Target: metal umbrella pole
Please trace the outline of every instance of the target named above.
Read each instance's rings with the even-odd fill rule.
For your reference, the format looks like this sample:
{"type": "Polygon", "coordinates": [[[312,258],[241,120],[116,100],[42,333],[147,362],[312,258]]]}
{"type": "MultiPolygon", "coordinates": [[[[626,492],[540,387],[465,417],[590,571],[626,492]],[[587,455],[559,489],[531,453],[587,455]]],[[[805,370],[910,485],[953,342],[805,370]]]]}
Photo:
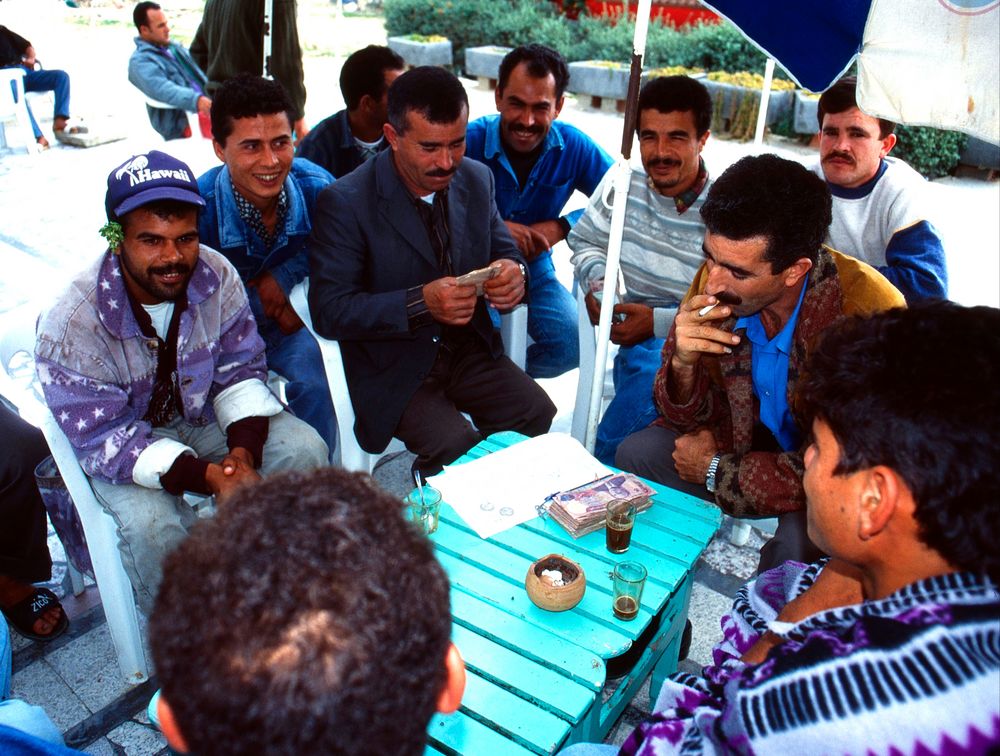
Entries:
{"type": "Polygon", "coordinates": [[[268,79],[273,79],[271,63],[272,49],[273,0],[265,0],[264,5],[263,28],[263,65],[262,76],[268,79]]]}
{"type": "Polygon", "coordinates": [[[645,50],[652,0],[639,0],[636,17],[629,83],[627,92],[621,154],[614,167],[613,181],[608,182],[614,193],[605,274],[597,336],[594,370],[584,441],[587,450],[593,454],[602,400],[612,314],[615,301],[627,202],[631,178],[630,160],[634,133],[638,115],[638,98],[641,81],[643,55],[645,50]]]}

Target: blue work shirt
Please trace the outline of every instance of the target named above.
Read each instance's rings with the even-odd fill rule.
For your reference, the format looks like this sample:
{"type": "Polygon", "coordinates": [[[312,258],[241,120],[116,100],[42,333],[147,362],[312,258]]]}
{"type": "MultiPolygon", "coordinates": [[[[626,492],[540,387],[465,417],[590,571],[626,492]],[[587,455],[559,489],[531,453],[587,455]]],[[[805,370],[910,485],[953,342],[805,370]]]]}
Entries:
{"type": "MultiPolygon", "coordinates": [[[[525,225],[561,217],[562,210],[576,189],[590,197],[613,162],[610,156],[588,136],[575,127],[557,120],[552,123],[541,152],[523,188],[518,186],[516,175],[503,148],[500,135],[500,114],[480,117],[468,124],[465,156],[486,164],[494,175],[496,204],[502,219],[525,225]]],[[[571,225],[581,216],[584,207],[564,216],[571,225]]]]}
{"type": "Polygon", "coordinates": [[[768,339],[759,313],[737,319],[734,329],[745,328],[747,337],[753,345],[751,354],[753,387],[759,401],[761,422],[770,430],[784,451],[797,450],[801,442],[801,435],[788,406],[787,395],[788,367],[794,332],[808,282],[804,280],[797,304],[787,323],[772,339],[768,339]]]}

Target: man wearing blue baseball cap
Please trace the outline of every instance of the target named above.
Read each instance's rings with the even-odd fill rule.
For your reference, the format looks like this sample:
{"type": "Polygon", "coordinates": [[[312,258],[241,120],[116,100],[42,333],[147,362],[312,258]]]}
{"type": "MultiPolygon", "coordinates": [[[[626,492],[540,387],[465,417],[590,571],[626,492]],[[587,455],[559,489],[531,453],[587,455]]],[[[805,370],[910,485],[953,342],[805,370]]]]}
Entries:
{"type": "Polygon", "coordinates": [[[232,491],[278,469],[310,469],[327,463],[328,448],[313,429],[287,412],[268,389],[264,350],[238,273],[222,255],[198,243],[198,211],[205,205],[190,167],[169,155],[155,151],[132,157],[109,174],[105,205],[109,223],[100,231],[110,244],[105,254],[75,280],[37,326],[36,367],[48,406],[73,446],[102,504],[116,519],[123,562],[143,611],[149,613],[160,579],[162,558],[183,539],[197,517],[181,496],[186,491],[226,498],[232,491]]]}

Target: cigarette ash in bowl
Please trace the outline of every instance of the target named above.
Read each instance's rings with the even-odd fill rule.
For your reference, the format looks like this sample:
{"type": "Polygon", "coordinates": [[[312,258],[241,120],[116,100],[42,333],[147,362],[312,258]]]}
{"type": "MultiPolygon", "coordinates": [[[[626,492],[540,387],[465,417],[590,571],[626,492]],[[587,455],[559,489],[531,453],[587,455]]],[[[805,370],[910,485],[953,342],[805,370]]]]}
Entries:
{"type": "Polygon", "coordinates": [[[529,568],[525,582],[525,588],[533,603],[543,609],[550,611],[565,611],[577,605],[583,597],[586,586],[586,578],[582,567],[575,562],[557,554],[550,554],[535,561],[529,568]]]}

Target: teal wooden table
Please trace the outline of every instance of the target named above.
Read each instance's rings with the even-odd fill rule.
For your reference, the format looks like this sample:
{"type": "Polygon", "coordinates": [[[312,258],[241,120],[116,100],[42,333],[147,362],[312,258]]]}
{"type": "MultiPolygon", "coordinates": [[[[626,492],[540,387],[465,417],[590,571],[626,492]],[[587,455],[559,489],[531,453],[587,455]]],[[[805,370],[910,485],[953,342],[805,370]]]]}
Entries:
{"type": "MultiPolygon", "coordinates": [[[[651,671],[653,675],[651,695],[655,696],[664,677],[675,670],[690,599],[692,568],[720,525],[720,510],[701,500],[650,482],[657,492],[651,509],[638,515],[630,549],[619,556],[606,551],[604,530],[574,540],[552,517],[536,518],[484,541],[446,503],[442,505],[440,526],[431,537],[452,585],[453,638],[467,664],[468,680],[460,711],[450,715],[436,715],[430,724],[428,753],[497,754],[550,754],[575,741],[600,742],[651,671]],[[552,613],[534,606],[524,590],[524,580],[531,562],[549,553],[560,553],[581,564],[587,576],[587,588],[581,603],[570,612],[552,613]],[[627,623],[612,614],[610,572],[617,561],[639,560],[649,571],[638,617],[627,623]],[[601,694],[606,681],[606,660],[624,654],[661,611],[661,623],[638,662],[605,702],[601,694]]],[[[520,434],[508,432],[490,436],[457,461],[467,462],[524,440],[520,434]]]]}

